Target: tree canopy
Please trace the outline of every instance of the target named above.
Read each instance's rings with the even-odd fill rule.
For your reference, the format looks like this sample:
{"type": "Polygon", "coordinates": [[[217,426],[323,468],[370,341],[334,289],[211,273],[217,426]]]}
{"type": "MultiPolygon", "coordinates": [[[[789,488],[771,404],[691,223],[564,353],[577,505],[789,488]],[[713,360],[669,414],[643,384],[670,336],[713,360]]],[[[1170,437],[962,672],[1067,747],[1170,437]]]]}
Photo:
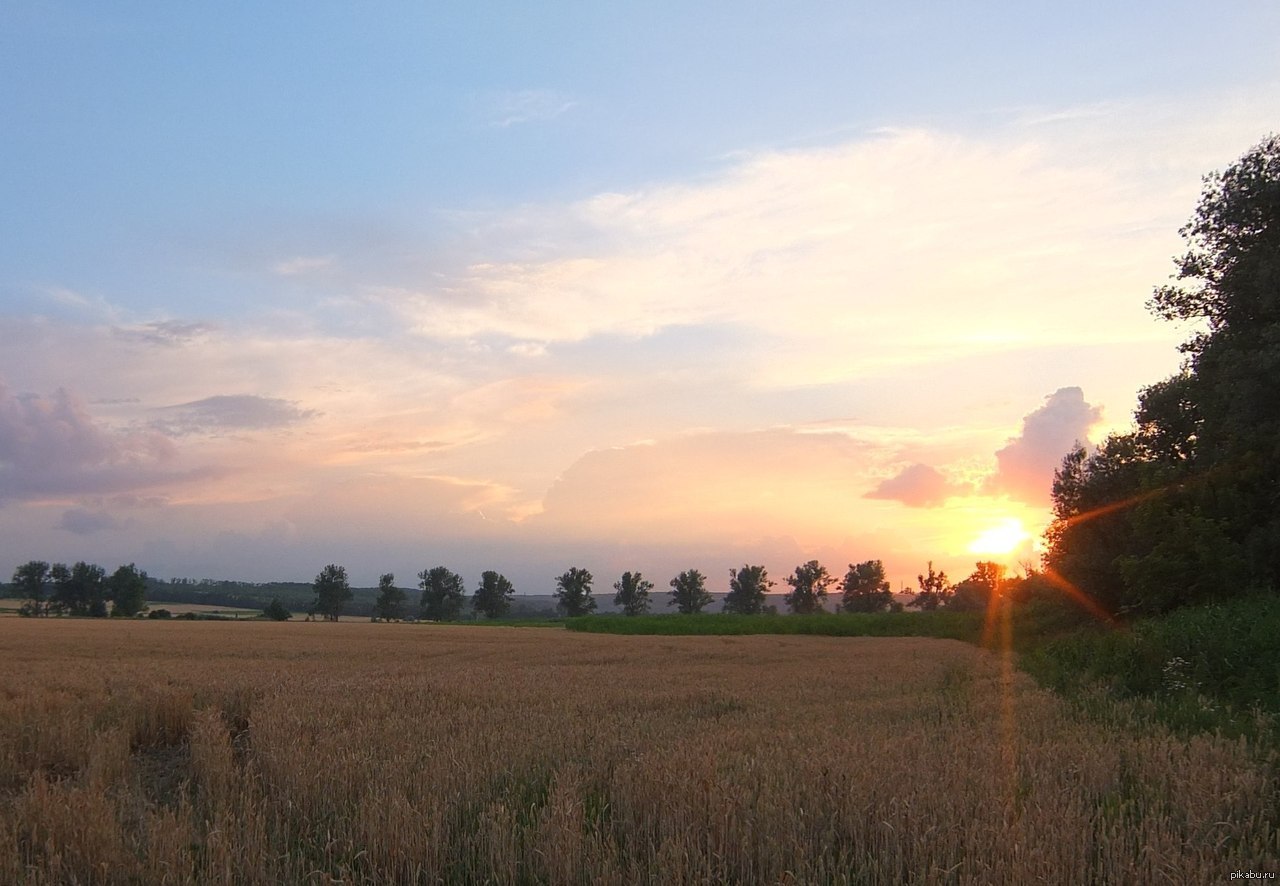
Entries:
{"type": "Polygon", "coordinates": [[[315,613],[330,621],[338,621],[345,605],[353,596],[344,567],[330,563],[317,576],[313,584],[315,596],[313,607],[315,613]]]}
{"type": "Polygon", "coordinates": [[[593,577],[588,570],[577,567],[572,567],[556,579],[557,587],[555,594],[558,608],[568,616],[579,616],[588,614],[596,609],[596,603],[591,592],[593,577]]]}
{"type": "Polygon", "coordinates": [[[437,621],[451,621],[459,618],[467,598],[464,581],[461,576],[441,565],[418,573],[419,586],[422,590],[420,602],[421,618],[437,621]]]}
{"type": "Polygon", "coordinates": [[[514,589],[510,581],[499,573],[491,570],[482,573],[481,581],[472,598],[472,605],[475,610],[490,619],[498,618],[506,614],[509,608],[514,589]]]}
{"type": "Polygon", "coordinates": [[[879,612],[888,609],[894,600],[882,561],[877,559],[850,565],[842,583],[841,610],[847,612],[879,612]]]}
{"type": "Polygon", "coordinates": [[[1053,485],[1054,521],[1048,533],[1047,567],[1061,585],[1082,591],[1107,612],[1145,614],[1261,588],[1274,588],[1280,577],[1280,399],[1274,392],[1280,373],[1280,138],[1271,135],[1223,172],[1207,175],[1196,212],[1181,231],[1188,248],[1175,262],[1175,282],[1157,288],[1147,305],[1163,319],[1198,322],[1201,328],[1181,347],[1187,358],[1181,371],[1142,390],[1132,432],[1109,436],[1092,452],[1080,445],[1065,457],[1053,485]]]}
{"type": "Polygon", "coordinates": [[[793,574],[784,579],[793,590],[784,597],[786,604],[794,614],[807,614],[823,611],[823,604],[828,594],[828,589],[836,581],[816,559],[796,567],[793,574]]]}
{"type": "Polygon", "coordinates": [[[669,584],[671,588],[669,605],[674,605],[681,614],[692,614],[699,613],[713,600],[712,596],[705,588],[705,576],[696,569],[690,569],[682,572],[670,580],[669,584]]]}
{"type": "Polygon", "coordinates": [[[730,569],[730,590],[724,599],[723,610],[728,613],[747,614],[759,614],[764,612],[769,589],[774,586],[774,582],[769,579],[766,568],[761,565],[745,565],[739,569],[730,569]]]}
{"type": "Polygon", "coordinates": [[[379,583],[379,593],[374,605],[374,617],[386,621],[398,621],[402,616],[403,605],[407,596],[405,591],[395,586],[395,578],[393,573],[387,573],[380,576],[379,583]]]}
{"type": "Polygon", "coordinates": [[[650,592],[654,586],[652,582],[645,580],[640,572],[634,572],[626,571],[614,585],[615,592],[614,605],[620,607],[625,615],[632,616],[642,615],[648,611],[650,604],[650,592]]]}

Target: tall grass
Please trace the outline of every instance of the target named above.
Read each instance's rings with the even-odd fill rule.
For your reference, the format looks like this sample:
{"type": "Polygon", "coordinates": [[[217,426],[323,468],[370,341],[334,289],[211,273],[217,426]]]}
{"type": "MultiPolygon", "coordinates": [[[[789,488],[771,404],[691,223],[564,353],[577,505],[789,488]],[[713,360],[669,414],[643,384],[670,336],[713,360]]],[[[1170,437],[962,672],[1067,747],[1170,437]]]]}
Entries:
{"type": "Polygon", "coordinates": [[[140,623],[14,620],[0,634],[0,652],[13,667],[0,695],[0,883],[810,883],[1215,882],[1234,870],[1275,870],[1280,856],[1274,756],[1258,755],[1243,743],[1091,722],[988,651],[952,641],[805,636],[615,636],[547,631],[343,623],[140,623]]]}
{"type": "Polygon", "coordinates": [[[1099,688],[1113,697],[1145,700],[1150,714],[1184,731],[1211,731],[1276,739],[1274,726],[1280,714],[1280,660],[1275,653],[1280,631],[1280,595],[1263,593],[1204,606],[1190,607],[1114,629],[1093,625],[1063,630],[1036,623],[1032,612],[1022,658],[1023,667],[1044,684],[1071,695],[1083,687],[1099,688]]]}

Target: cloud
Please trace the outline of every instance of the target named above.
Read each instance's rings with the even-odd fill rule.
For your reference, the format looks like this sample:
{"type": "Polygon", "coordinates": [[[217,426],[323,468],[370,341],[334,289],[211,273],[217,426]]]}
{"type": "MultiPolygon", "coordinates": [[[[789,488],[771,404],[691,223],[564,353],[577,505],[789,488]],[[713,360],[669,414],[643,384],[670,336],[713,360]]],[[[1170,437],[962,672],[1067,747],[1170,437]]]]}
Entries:
{"type": "Polygon", "coordinates": [[[154,431],[117,432],[94,420],[82,399],[60,387],[53,395],[14,394],[0,381],[0,499],[32,499],[50,495],[74,495],[129,491],[178,480],[190,475],[168,468],[177,456],[173,441],[154,431]]]}
{"type": "Polygon", "coordinates": [[[78,508],[65,511],[61,516],[57,527],[80,536],[87,536],[103,530],[116,528],[120,525],[118,521],[105,511],[78,508]]]}
{"type": "Polygon", "coordinates": [[[269,398],[252,395],[220,395],[161,409],[168,416],[155,422],[154,426],[174,435],[220,432],[230,430],[267,430],[285,427],[302,422],[319,414],[316,410],[301,409],[295,402],[277,398],[269,398]]]}
{"type": "Polygon", "coordinates": [[[873,490],[865,494],[865,498],[896,500],[910,507],[929,507],[943,504],[947,498],[973,492],[972,487],[951,482],[934,467],[918,463],[904,468],[896,475],[883,481],[873,490]]]}
{"type": "Polygon", "coordinates": [[[490,95],[484,101],[490,126],[504,128],[527,123],[547,121],[554,119],[575,107],[577,103],[557,91],[545,89],[528,89],[490,95]]]}
{"type": "Polygon", "coordinates": [[[843,434],[803,433],[786,428],[747,432],[706,432],[588,452],[566,470],[545,494],[542,512],[526,520],[533,530],[568,534],[584,538],[621,538],[650,541],[704,539],[728,542],[775,533],[780,525],[792,534],[827,536],[840,533],[841,513],[848,511],[850,501],[859,498],[870,456],[868,448],[843,434]]]}
{"type": "Polygon", "coordinates": [[[1102,420],[1102,408],[1086,403],[1081,387],[1063,387],[1047,397],[1045,404],[1024,417],[1021,432],[996,453],[997,470],[985,483],[985,491],[1009,496],[1032,504],[1044,504],[1050,500],[1053,475],[1065,455],[1077,441],[1087,442],[1091,428],[1102,420]]]}
{"type": "Polygon", "coordinates": [[[160,346],[176,346],[185,345],[199,339],[217,329],[215,324],[203,322],[156,321],[135,326],[118,326],[111,329],[112,334],[117,338],[125,341],[160,346]]]}

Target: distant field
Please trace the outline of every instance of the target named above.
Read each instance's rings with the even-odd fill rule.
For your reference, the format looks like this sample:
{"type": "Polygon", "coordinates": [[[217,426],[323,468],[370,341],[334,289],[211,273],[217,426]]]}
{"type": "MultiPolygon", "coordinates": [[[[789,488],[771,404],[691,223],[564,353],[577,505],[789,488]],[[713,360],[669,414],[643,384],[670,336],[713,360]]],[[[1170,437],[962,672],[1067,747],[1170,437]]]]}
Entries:
{"type": "Polygon", "coordinates": [[[785,636],[618,636],[510,628],[418,625],[12,620],[0,634],[0,654],[13,673],[0,699],[0,883],[543,883],[1003,883],[1220,882],[1236,870],[1278,870],[1276,764],[1239,742],[1203,737],[1182,741],[1154,727],[1137,728],[1119,710],[1110,724],[1088,719],[990,653],[952,640],[785,636]]]}

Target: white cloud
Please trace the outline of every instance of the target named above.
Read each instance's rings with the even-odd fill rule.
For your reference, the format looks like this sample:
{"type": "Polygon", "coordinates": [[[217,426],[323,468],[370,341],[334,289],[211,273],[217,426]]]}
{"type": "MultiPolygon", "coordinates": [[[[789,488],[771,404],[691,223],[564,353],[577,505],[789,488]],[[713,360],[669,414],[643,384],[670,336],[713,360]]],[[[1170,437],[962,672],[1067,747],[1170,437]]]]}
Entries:
{"type": "Polygon", "coordinates": [[[1046,397],[1046,403],[1024,417],[1021,432],[996,453],[997,469],[986,483],[987,492],[1006,494],[1032,504],[1048,503],[1054,473],[1067,453],[1076,442],[1087,443],[1091,428],[1101,420],[1103,410],[1086,402],[1080,387],[1064,387],[1046,397]]]}

